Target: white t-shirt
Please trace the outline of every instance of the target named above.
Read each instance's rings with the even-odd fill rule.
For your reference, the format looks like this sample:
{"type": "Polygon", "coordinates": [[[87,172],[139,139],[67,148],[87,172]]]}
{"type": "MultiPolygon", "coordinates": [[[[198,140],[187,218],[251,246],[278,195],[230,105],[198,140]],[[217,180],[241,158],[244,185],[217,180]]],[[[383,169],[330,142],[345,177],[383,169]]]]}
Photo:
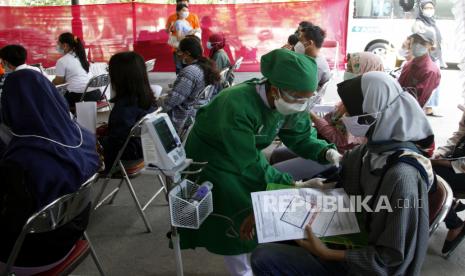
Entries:
{"type": "Polygon", "coordinates": [[[83,93],[87,84],[92,76],[89,70],[88,74],[83,68],[77,56],[73,52],[69,52],[59,59],[56,64],[56,76],[64,77],[66,82],[68,83],[67,90],[71,92],[79,93],[83,93]]]}

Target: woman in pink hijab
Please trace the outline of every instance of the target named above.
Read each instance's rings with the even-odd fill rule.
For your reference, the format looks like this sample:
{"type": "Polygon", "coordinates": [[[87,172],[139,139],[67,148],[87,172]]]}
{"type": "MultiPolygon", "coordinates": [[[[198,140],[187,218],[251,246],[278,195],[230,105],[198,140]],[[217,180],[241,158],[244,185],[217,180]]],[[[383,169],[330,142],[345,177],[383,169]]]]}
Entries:
{"type": "MultiPolygon", "coordinates": [[[[366,137],[356,137],[347,132],[341,118],[347,112],[341,101],[336,106],[334,111],[327,114],[322,118],[310,111],[310,115],[312,120],[317,130],[318,134],[328,141],[335,144],[338,150],[342,153],[347,150],[351,149],[355,146],[366,142],[366,137]]],[[[364,74],[371,71],[384,71],[384,68],[382,60],[379,56],[369,52],[360,52],[358,53],[353,53],[348,55],[347,68],[344,74],[344,81],[364,74]]]]}

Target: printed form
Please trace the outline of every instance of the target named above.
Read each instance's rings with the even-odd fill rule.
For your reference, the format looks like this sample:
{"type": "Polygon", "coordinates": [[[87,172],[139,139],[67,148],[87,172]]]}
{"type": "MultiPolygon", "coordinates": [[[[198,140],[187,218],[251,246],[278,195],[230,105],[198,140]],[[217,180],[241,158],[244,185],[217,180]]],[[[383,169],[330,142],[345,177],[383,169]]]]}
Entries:
{"type": "Polygon", "coordinates": [[[360,232],[356,217],[354,212],[349,212],[351,203],[348,196],[342,188],[334,189],[322,190],[307,188],[299,189],[286,189],[251,193],[254,212],[258,242],[263,243],[290,240],[302,239],[306,237],[305,230],[305,225],[310,224],[315,235],[319,237],[332,236],[356,233],[360,232]],[[324,208],[325,197],[327,198],[339,199],[339,203],[338,208],[344,207],[341,212],[334,208],[324,208]]]}

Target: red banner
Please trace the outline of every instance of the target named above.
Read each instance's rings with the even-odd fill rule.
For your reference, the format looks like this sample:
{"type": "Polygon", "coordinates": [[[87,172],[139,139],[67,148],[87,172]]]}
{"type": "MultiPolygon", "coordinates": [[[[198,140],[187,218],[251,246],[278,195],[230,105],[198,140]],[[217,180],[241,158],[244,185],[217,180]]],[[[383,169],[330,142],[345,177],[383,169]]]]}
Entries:
{"type": "MultiPolygon", "coordinates": [[[[28,49],[28,63],[41,63],[45,66],[53,66],[60,55],[55,50],[57,36],[62,32],[70,31],[83,38],[92,61],[108,61],[112,54],[121,51],[134,50],[143,55],[145,59],[157,58],[155,71],[174,71],[171,48],[167,45],[168,35],[165,31],[166,18],[175,11],[175,5],[131,3],[118,4],[40,7],[0,7],[0,47],[9,44],[21,44],[28,49]]],[[[305,20],[313,22],[327,31],[327,41],[338,41],[339,47],[338,59],[343,61],[346,49],[348,0],[312,0],[314,1],[273,3],[238,4],[190,5],[190,12],[198,15],[201,25],[204,49],[209,35],[215,32],[221,32],[225,34],[227,42],[226,50],[233,61],[241,56],[245,59],[240,71],[259,71],[259,60],[261,55],[286,43],[288,36],[294,32],[299,22],[305,20]]],[[[322,49],[331,64],[335,57],[335,49],[322,49]]]]}

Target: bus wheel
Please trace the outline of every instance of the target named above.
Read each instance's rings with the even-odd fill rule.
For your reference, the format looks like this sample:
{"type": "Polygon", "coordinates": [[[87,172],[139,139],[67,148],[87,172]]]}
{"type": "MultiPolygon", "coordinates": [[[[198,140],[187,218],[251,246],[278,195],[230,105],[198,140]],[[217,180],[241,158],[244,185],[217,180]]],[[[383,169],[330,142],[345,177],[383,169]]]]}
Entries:
{"type": "Polygon", "coordinates": [[[388,44],[380,42],[379,42],[371,45],[370,46],[367,50],[367,51],[380,56],[384,57],[387,55],[388,47],[389,47],[388,44]]]}

